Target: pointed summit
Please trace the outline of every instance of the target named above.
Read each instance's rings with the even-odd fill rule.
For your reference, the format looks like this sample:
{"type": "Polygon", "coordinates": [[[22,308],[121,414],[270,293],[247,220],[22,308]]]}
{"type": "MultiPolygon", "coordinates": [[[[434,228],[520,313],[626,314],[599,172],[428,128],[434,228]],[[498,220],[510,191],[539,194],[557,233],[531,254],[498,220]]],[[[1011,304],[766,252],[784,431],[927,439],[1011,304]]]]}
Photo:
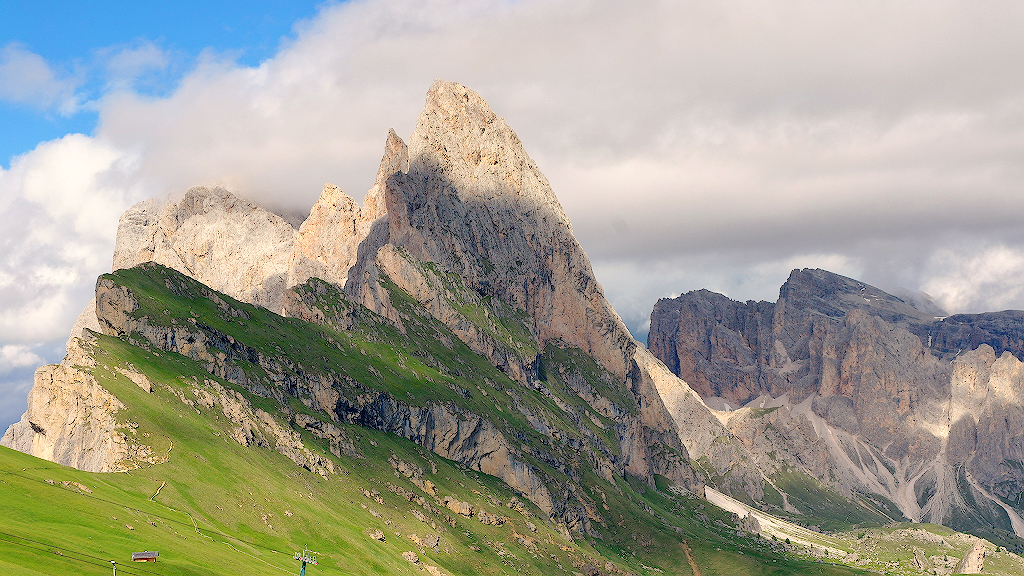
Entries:
{"type": "Polygon", "coordinates": [[[373,269],[385,275],[448,326],[475,351],[487,357],[513,379],[543,389],[541,357],[548,348],[579,349],[598,362],[636,402],[640,412],[622,421],[620,470],[642,478],[652,478],[654,473],[682,479],[682,470],[653,456],[653,447],[664,444],[679,452],[732,463],[726,489],[761,497],[761,477],[743,461],[743,450],[685,383],[671,373],[634,340],[604,294],[591,265],[549,183],[513,131],[478,94],[457,83],[437,81],[430,88],[415,130],[408,141],[408,167],[387,179],[385,190],[389,231],[388,243],[372,250],[375,260],[362,281],[369,291],[350,284],[345,290],[362,293],[359,301],[388,315],[382,290],[373,289],[373,269]],[[476,300],[499,301],[522,312],[538,347],[536,358],[504,345],[446,302],[476,300]]]}
{"type": "Polygon", "coordinates": [[[288,287],[306,282],[310,277],[317,277],[342,287],[346,284],[349,271],[357,262],[359,248],[371,233],[378,220],[383,221],[379,227],[386,229],[386,208],[384,198],[384,186],[389,176],[407,168],[408,158],[405,143],[391,130],[386,141],[385,150],[374,185],[367,193],[362,207],[335,185],[327,183],[320,197],[299,230],[289,268],[288,287]]]}
{"type": "Polygon", "coordinates": [[[480,95],[460,84],[436,80],[427,92],[425,106],[418,119],[417,127],[409,140],[410,154],[426,167],[441,168],[448,174],[459,178],[459,187],[468,192],[490,198],[508,194],[520,195],[525,194],[551,206],[561,222],[568,226],[568,221],[549,183],[525,151],[518,137],[503,118],[497,116],[480,95]]]}
{"type": "Polygon", "coordinates": [[[409,169],[389,179],[386,191],[391,243],[403,248],[420,261],[439,263],[485,295],[497,296],[530,315],[541,344],[557,338],[595,355],[604,366],[621,377],[625,375],[626,365],[620,345],[630,338],[622,322],[607,303],[587,257],[573,235],[571,225],[548,182],[505,121],[496,116],[482,97],[458,83],[436,81],[427,93],[425,106],[409,142],[409,169]],[[610,332],[614,349],[608,350],[610,332]]]}

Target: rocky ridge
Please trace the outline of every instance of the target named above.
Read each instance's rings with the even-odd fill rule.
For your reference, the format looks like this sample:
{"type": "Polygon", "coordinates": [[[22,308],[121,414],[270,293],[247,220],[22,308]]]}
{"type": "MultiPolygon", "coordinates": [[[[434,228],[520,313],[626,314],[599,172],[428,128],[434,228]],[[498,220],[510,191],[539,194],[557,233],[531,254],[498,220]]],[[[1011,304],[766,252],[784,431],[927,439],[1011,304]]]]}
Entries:
{"type": "Polygon", "coordinates": [[[659,301],[653,312],[649,346],[675,372],[687,379],[710,404],[724,410],[718,415],[745,444],[769,478],[787,469],[802,470],[848,496],[871,493],[893,502],[906,519],[943,523],[962,529],[986,525],[1024,535],[1019,512],[1005,501],[1019,502],[1024,490],[1024,477],[1015,463],[1022,461],[1022,394],[1013,312],[969,316],[950,323],[871,286],[820,270],[795,270],[781,290],[778,302],[737,302],[707,291],[690,292],[675,299],[659,301]],[[985,342],[994,341],[1003,348],[998,358],[994,350],[985,342]]]}
{"type": "MultiPolygon", "coordinates": [[[[364,307],[402,333],[418,329],[422,310],[513,381],[547,398],[576,423],[601,474],[609,479],[625,473],[652,483],[657,473],[688,486],[699,481],[689,464],[692,457],[712,462],[723,490],[760,496],[764,480],[747,453],[683,381],[673,375],[633,339],[605,297],[554,193],[511,129],[480,96],[458,84],[438,81],[433,85],[408,146],[391,131],[376,181],[361,207],[330,184],[297,231],[282,218],[221,189],[193,188],[180,198],[139,203],[121,217],[113,264],[116,271],[151,261],[178,271],[232,298],[336,328],[355,322],[352,305],[364,307]],[[562,375],[545,371],[545,357],[577,349],[598,363],[589,377],[563,376],[575,386],[571,397],[561,395],[562,375]],[[352,301],[345,314],[327,313],[324,299],[352,301]],[[394,297],[406,293],[420,306],[415,312],[394,297]]],[[[375,392],[348,399],[337,388],[361,385],[343,374],[307,371],[296,360],[241,345],[227,332],[139,317],[134,294],[122,284],[101,279],[97,286],[96,316],[104,333],[123,338],[144,336],[138,344],[174,351],[203,363],[212,374],[279,401],[297,394],[340,421],[356,422],[411,438],[434,451],[504,479],[546,510],[581,530],[601,516],[561,457],[545,452],[523,454],[494,423],[441,404],[418,408],[390,395],[375,392]],[[520,458],[548,459],[571,478],[566,492],[556,498],[535,469],[521,465],[520,458]],[[267,376],[254,378],[246,367],[255,362],[267,376]]],[[[563,436],[552,417],[514,398],[513,403],[534,430],[567,451],[579,439],[563,436]]],[[[247,313],[210,290],[203,295],[243,324],[247,313]]]]}
{"type": "MultiPolygon", "coordinates": [[[[341,287],[360,304],[397,322],[397,315],[379,281],[382,272],[402,290],[418,295],[417,299],[477,352],[485,355],[515,380],[535,388],[537,356],[548,342],[561,342],[582,349],[623,381],[629,381],[641,400],[643,426],[630,437],[630,473],[650,478],[652,467],[645,445],[668,442],[676,452],[715,450],[714,460],[741,464],[724,466],[744,489],[759,493],[757,472],[743,465],[742,449],[683,383],[669,373],[650,369],[656,363],[642,346],[637,345],[606,299],[554,193],[513,132],[477,94],[460,85],[438,81],[432,86],[409,146],[390,132],[376,182],[361,207],[335,187],[327,186],[292,244],[286,285],[315,275],[341,287]],[[465,317],[454,305],[468,298],[524,311],[530,320],[531,337],[540,346],[518,346],[505,335],[500,322],[465,317]],[[672,395],[676,414],[666,412],[658,393],[672,395]],[[686,423],[685,433],[678,435],[679,423],[686,423]],[[687,432],[696,420],[698,433],[687,432]]],[[[138,239],[161,236],[136,232],[119,235],[119,253],[140,254],[204,281],[206,277],[147,247],[137,248],[138,239]]],[[[256,305],[270,299],[274,312],[278,298],[256,300],[247,292],[224,285],[228,294],[256,305]]],[[[184,245],[177,248],[184,253],[203,252],[204,247],[184,245]]],[[[508,310],[487,310],[483,313],[500,317],[508,310]]],[[[114,266],[136,262],[120,257],[114,266]]],[[[169,212],[191,214],[189,210],[165,208],[169,212]]]]}
{"type": "Polygon", "coordinates": [[[128,268],[144,262],[157,262],[193,277],[215,289],[272,310],[280,310],[282,294],[287,282],[292,254],[298,232],[283,218],[221,188],[198,187],[189,190],[178,200],[151,199],[137,204],[124,213],[119,222],[112,269],[128,268]]]}
{"type": "MultiPolygon", "coordinates": [[[[377,248],[368,241],[361,248],[367,256],[351,270],[346,291],[369,308],[387,316],[388,304],[377,285],[377,275],[382,269],[390,275],[399,261],[429,263],[459,279],[470,289],[525,312],[541,352],[548,342],[561,342],[584,351],[631,389],[641,408],[642,441],[629,446],[629,473],[650,478],[653,468],[645,446],[666,443],[678,452],[699,455],[712,444],[704,438],[718,438],[714,448],[734,464],[727,468],[738,484],[757,490],[756,472],[744,465],[742,450],[684,382],[655,366],[659,363],[634,341],[622,321],[605,298],[586,255],[573,236],[571,226],[546,178],[526,153],[514,131],[476,93],[458,84],[438,81],[432,85],[408,147],[388,145],[391,161],[386,156],[378,182],[385,181],[388,227],[387,245],[377,248]],[[675,412],[667,411],[662,396],[672,395],[675,412]],[[384,175],[384,166],[392,166],[393,173],[384,175]]],[[[520,355],[518,361],[503,347],[487,343],[474,349],[509,369],[515,379],[529,378],[525,368],[535,359],[520,355]]],[[[435,307],[439,320],[455,327],[465,322],[435,307]]],[[[400,283],[408,277],[397,273],[390,280],[400,283]]]]}

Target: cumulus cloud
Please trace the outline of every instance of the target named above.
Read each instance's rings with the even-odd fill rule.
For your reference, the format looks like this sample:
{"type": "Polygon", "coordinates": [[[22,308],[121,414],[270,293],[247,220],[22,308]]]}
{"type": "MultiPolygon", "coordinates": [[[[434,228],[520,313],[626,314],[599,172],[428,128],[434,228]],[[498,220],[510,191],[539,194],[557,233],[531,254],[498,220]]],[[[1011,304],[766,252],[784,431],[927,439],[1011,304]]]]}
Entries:
{"type": "Polygon", "coordinates": [[[53,109],[65,114],[73,112],[78,106],[75,92],[82,80],[72,76],[60,74],[52,68],[46,60],[17,43],[9,43],[0,50],[0,99],[45,110],[53,109]]]}
{"type": "Polygon", "coordinates": [[[88,302],[96,276],[109,270],[119,213],[143,194],[131,178],[135,174],[131,157],[95,139],[79,134],[72,134],[61,139],[43,143],[32,151],[13,160],[9,170],[0,170],[0,197],[7,199],[0,206],[0,217],[6,224],[0,231],[0,241],[6,248],[0,258],[0,332],[3,344],[41,342],[64,338],[81,308],[88,302]]]}
{"type": "Polygon", "coordinates": [[[31,350],[30,346],[20,345],[5,345],[0,347],[0,374],[4,374],[15,368],[38,366],[43,361],[41,357],[31,350]]]}
{"type": "MultiPolygon", "coordinates": [[[[741,299],[774,299],[790,268],[819,266],[888,288],[925,289],[954,311],[1024,307],[1024,293],[1015,288],[1024,269],[1024,203],[1019,202],[1024,171],[1024,70],[1018,59],[1024,51],[1024,4],[919,0],[901,3],[796,1],[770,5],[757,0],[620,3],[607,0],[426,0],[356,0],[326,6],[272,57],[255,67],[239,66],[226,55],[206,52],[167,94],[155,96],[141,89],[136,79],[169,69],[167,54],[147,42],[103,52],[108,90],[92,101],[101,118],[93,136],[76,135],[41,145],[0,174],[4,253],[0,268],[0,326],[7,334],[0,344],[25,343],[63,337],[109,259],[117,215],[134,200],[202,184],[221,184],[274,208],[307,212],[325,182],[333,181],[358,199],[372,183],[388,129],[410,134],[427,88],[435,77],[458,81],[480,92],[514,129],[555,188],[612,301],[637,333],[657,298],[706,286],[741,299]]],[[[3,51],[0,97],[16,101],[74,102],[74,83],[22,47],[9,46],[3,51]]]]}
{"type": "Polygon", "coordinates": [[[980,310],[997,310],[1020,306],[1024,298],[1024,285],[1021,281],[1024,276],[1024,247],[1016,246],[996,245],[969,250],[941,249],[935,252],[926,264],[926,275],[922,289],[932,295],[943,308],[951,312],[967,312],[980,310]]]}

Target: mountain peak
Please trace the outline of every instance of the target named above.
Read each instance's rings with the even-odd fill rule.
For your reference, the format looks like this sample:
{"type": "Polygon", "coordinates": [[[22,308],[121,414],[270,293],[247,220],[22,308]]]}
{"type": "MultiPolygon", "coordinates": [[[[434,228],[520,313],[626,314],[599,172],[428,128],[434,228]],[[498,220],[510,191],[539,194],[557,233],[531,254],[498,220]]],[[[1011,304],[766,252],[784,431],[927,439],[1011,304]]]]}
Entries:
{"type": "Polygon", "coordinates": [[[436,114],[445,118],[464,118],[474,125],[488,125],[499,119],[484,98],[474,91],[459,83],[437,79],[432,83],[426,95],[426,103],[422,115],[429,115],[436,114]]]}
{"type": "Polygon", "coordinates": [[[568,221],[549,183],[526,152],[519,138],[503,119],[494,113],[484,98],[461,84],[439,80],[434,82],[426,96],[424,108],[419,117],[416,128],[409,140],[410,158],[414,164],[418,162],[421,169],[441,170],[457,188],[471,194],[489,198],[507,195],[526,195],[540,201],[562,224],[569,226],[568,221]]]}
{"type": "MultiPolygon", "coordinates": [[[[891,323],[904,323],[912,327],[927,325],[934,321],[934,316],[917,308],[914,304],[866,283],[821,269],[794,269],[780,290],[780,302],[786,302],[786,307],[799,309],[841,320],[850,310],[859,309],[867,311],[882,318],[891,323]]],[[[911,329],[917,333],[922,333],[922,329],[911,329]]]]}

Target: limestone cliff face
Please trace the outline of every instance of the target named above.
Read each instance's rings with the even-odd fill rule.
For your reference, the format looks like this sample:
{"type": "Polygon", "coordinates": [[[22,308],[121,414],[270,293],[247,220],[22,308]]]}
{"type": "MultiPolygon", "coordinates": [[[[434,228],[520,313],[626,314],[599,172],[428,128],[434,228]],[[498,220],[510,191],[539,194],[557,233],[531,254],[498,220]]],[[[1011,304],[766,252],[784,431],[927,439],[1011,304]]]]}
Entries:
{"type": "Polygon", "coordinates": [[[1024,468],[1017,464],[1024,462],[1024,364],[1006,350],[997,358],[990,345],[983,344],[976,349],[963,354],[954,361],[947,421],[948,449],[950,462],[965,466],[975,480],[999,497],[1014,501],[1024,492],[1024,468]]]}
{"type": "MultiPolygon", "coordinates": [[[[837,368],[834,346],[825,342],[837,338],[844,327],[848,313],[856,310],[925,339],[935,318],[904,301],[868,285],[824,270],[794,270],[782,288],[778,302],[735,302],[724,296],[704,290],[688,293],[677,298],[659,300],[652,314],[647,347],[705,398],[721,397],[735,408],[767,392],[774,395],[789,394],[792,401],[799,402],[818,389],[819,375],[824,374],[826,389],[838,385],[832,378],[837,368]]],[[[899,345],[914,346],[909,339],[899,345]]]]}
{"type": "Polygon", "coordinates": [[[9,427],[0,444],[57,463],[92,472],[111,472],[128,470],[157,461],[148,447],[131,440],[126,432],[130,430],[131,424],[119,424],[114,416],[125,407],[116,397],[99,385],[89,369],[95,365],[88,334],[83,339],[75,338],[69,343],[68,354],[60,364],[44,366],[37,369],[33,387],[29,393],[27,410],[20,421],[9,427]]]}
{"type": "Polygon", "coordinates": [[[795,271],[781,290],[778,303],[756,302],[739,303],[706,291],[692,292],[676,299],[660,301],[653,314],[649,345],[652,352],[691,382],[704,399],[715,400],[716,405],[737,408],[764,394],[786,398],[794,406],[812,397],[813,409],[830,424],[886,447],[888,455],[897,460],[906,455],[925,457],[937,450],[927,444],[914,418],[936,421],[941,402],[948,397],[949,365],[928,352],[916,332],[928,333],[927,316],[898,299],[867,285],[822,271],[795,271]]]}
{"type": "Polygon", "coordinates": [[[354,200],[332,184],[327,184],[309,216],[300,227],[289,267],[287,285],[301,284],[313,276],[343,285],[349,269],[354,262],[358,245],[365,233],[363,229],[369,227],[369,218],[363,216],[361,209],[354,200]]]}
{"type": "Polygon", "coordinates": [[[220,188],[195,187],[189,190],[179,199],[151,199],[135,205],[121,217],[113,261],[114,271],[151,261],[173,268],[233,297],[278,312],[282,311],[284,289],[315,277],[343,287],[365,239],[376,230],[387,228],[384,189],[386,178],[406,166],[405,145],[392,130],[387,141],[379,175],[361,207],[338,187],[329,183],[297,231],[283,218],[220,188]]]}
{"type": "Polygon", "coordinates": [[[933,324],[928,335],[931,342],[930,349],[947,356],[954,355],[966,350],[974,350],[984,343],[993,348],[997,355],[1001,355],[1003,351],[1008,351],[1018,358],[1024,359],[1024,311],[1016,310],[1009,310],[998,312],[975,314],[959,314],[943,318],[933,324]]]}
{"type": "Polygon", "coordinates": [[[718,397],[731,401],[733,408],[758,396],[765,386],[762,382],[769,377],[763,367],[768,365],[774,351],[772,334],[773,304],[765,302],[735,302],[722,295],[701,289],[676,299],[664,299],[659,301],[652,316],[648,342],[648,349],[673,372],[677,374],[704,398],[718,397]]]}
{"type": "Polygon", "coordinates": [[[795,270],[781,290],[778,302],[738,302],[703,290],[658,303],[652,316],[649,347],[717,408],[732,410],[744,405],[778,410],[770,416],[751,417],[749,409],[721,414],[731,431],[740,438],[768,474],[786,465],[803,470],[849,495],[854,490],[882,495],[894,502],[908,519],[954,524],[968,517],[1009,529],[1013,514],[985,493],[1016,499],[1024,492],[1024,481],[1012,466],[1020,460],[1024,429],[1019,425],[1024,398],[1019,381],[1019,361],[1009,352],[1017,348],[1013,314],[979,315],[948,324],[904,300],[857,281],[820,270],[795,270]],[[971,332],[977,340],[994,339],[1006,350],[998,359],[987,344],[965,353],[971,332]],[[781,454],[785,447],[785,458],[767,459],[765,454],[781,454]]]}
{"type": "Polygon", "coordinates": [[[178,270],[216,289],[242,300],[280,312],[282,293],[286,287],[292,251],[297,234],[294,228],[281,217],[238,197],[223,189],[197,187],[189,190],[177,201],[151,199],[132,206],[120,219],[112,269],[129,268],[141,263],[153,261],[178,270]]]}

